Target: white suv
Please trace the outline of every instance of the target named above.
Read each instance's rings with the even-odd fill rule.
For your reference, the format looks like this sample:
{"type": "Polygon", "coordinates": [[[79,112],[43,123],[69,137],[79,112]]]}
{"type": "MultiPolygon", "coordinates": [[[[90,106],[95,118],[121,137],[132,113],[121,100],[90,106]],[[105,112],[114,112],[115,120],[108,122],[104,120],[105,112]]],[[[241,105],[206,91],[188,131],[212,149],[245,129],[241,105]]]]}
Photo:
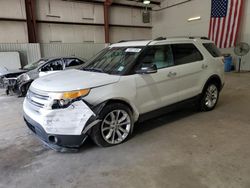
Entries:
{"type": "Polygon", "coordinates": [[[224,85],[223,58],[213,42],[203,38],[170,38],[168,39],[160,38],[152,41],[127,41],[114,44],[103,50],[95,57],[78,70],[70,70],[46,76],[38,79],[33,82],[30,88],[23,104],[24,118],[28,126],[38,137],[52,148],[58,150],[67,148],[78,147],[83,143],[87,136],[90,136],[97,145],[102,146],[109,146],[119,144],[127,140],[133,131],[134,122],[139,122],[168,112],[183,104],[195,104],[203,111],[208,111],[213,109],[216,105],[219,97],[219,93],[224,85]]]}

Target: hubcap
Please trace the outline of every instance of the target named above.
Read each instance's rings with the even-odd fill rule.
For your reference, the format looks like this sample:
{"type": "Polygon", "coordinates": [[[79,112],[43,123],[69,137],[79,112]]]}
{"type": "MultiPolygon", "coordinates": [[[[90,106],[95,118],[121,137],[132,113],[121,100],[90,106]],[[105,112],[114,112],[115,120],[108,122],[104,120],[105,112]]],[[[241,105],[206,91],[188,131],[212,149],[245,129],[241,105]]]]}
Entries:
{"type": "Polygon", "coordinates": [[[101,128],[102,137],[103,137],[105,141],[111,144],[116,144],[120,143],[126,139],[129,134],[131,127],[131,122],[129,114],[126,111],[122,110],[114,110],[107,114],[102,123],[101,128]]]}
{"type": "Polygon", "coordinates": [[[218,90],[216,86],[214,85],[210,85],[207,90],[206,92],[205,105],[210,108],[214,107],[215,103],[216,104],[218,97],[218,90]]]}

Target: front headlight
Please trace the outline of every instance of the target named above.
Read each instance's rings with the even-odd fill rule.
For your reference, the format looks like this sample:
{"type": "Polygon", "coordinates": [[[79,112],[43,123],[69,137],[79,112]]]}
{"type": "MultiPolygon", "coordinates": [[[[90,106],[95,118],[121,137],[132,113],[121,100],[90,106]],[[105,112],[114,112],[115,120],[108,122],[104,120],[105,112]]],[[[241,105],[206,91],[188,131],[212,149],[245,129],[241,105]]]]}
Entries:
{"type": "Polygon", "coordinates": [[[70,105],[75,101],[79,100],[83,97],[87,96],[89,94],[90,90],[91,89],[82,89],[84,90],[70,91],[71,92],[58,93],[54,94],[56,99],[54,99],[52,107],[52,109],[65,108],[66,108],[70,105]]]}

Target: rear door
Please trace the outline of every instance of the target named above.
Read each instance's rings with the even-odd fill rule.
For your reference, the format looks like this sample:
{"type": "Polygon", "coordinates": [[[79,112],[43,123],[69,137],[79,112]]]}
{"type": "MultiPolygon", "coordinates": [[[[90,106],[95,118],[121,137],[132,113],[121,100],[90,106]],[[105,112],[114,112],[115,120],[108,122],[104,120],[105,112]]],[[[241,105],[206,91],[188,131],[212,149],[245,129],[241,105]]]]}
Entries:
{"type": "Polygon", "coordinates": [[[205,61],[202,52],[200,52],[195,44],[191,42],[192,43],[186,43],[172,44],[172,48],[176,70],[177,76],[176,74],[176,79],[178,79],[177,87],[178,91],[179,100],[181,101],[186,99],[191,98],[199,94],[200,92],[201,85],[202,85],[204,81],[202,79],[205,70],[206,71],[208,67],[207,61],[205,61]]]}

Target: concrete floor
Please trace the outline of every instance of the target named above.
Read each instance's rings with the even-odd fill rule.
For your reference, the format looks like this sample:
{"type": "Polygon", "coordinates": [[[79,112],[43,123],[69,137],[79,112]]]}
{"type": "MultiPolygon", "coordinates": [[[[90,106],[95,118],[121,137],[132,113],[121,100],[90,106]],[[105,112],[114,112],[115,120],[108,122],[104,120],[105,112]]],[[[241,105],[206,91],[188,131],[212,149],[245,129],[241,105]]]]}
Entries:
{"type": "Polygon", "coordinates": [[[173,113],[166,116],[148,121],[136,127],[134,137],[127,142],[116,147],[104,148],[97,147],[89,140],[84,144],[79,153],[59,153],[45,148],[27,129],[22,119],[22,98],[0,96],[1,111],[0,120],[0,187],[64,187],[68,188],[75,187],[100,187],[104,188],[131,187],[143,187],[158,188],[162,187],[179,188],[229,188],[250,187],[250,115],[250,73],[239,74],[231,73],[226,75],[226,84],[217,107],[214,111],[205,113],[195,113],[193,109],[188,109],[173,113]]]}

